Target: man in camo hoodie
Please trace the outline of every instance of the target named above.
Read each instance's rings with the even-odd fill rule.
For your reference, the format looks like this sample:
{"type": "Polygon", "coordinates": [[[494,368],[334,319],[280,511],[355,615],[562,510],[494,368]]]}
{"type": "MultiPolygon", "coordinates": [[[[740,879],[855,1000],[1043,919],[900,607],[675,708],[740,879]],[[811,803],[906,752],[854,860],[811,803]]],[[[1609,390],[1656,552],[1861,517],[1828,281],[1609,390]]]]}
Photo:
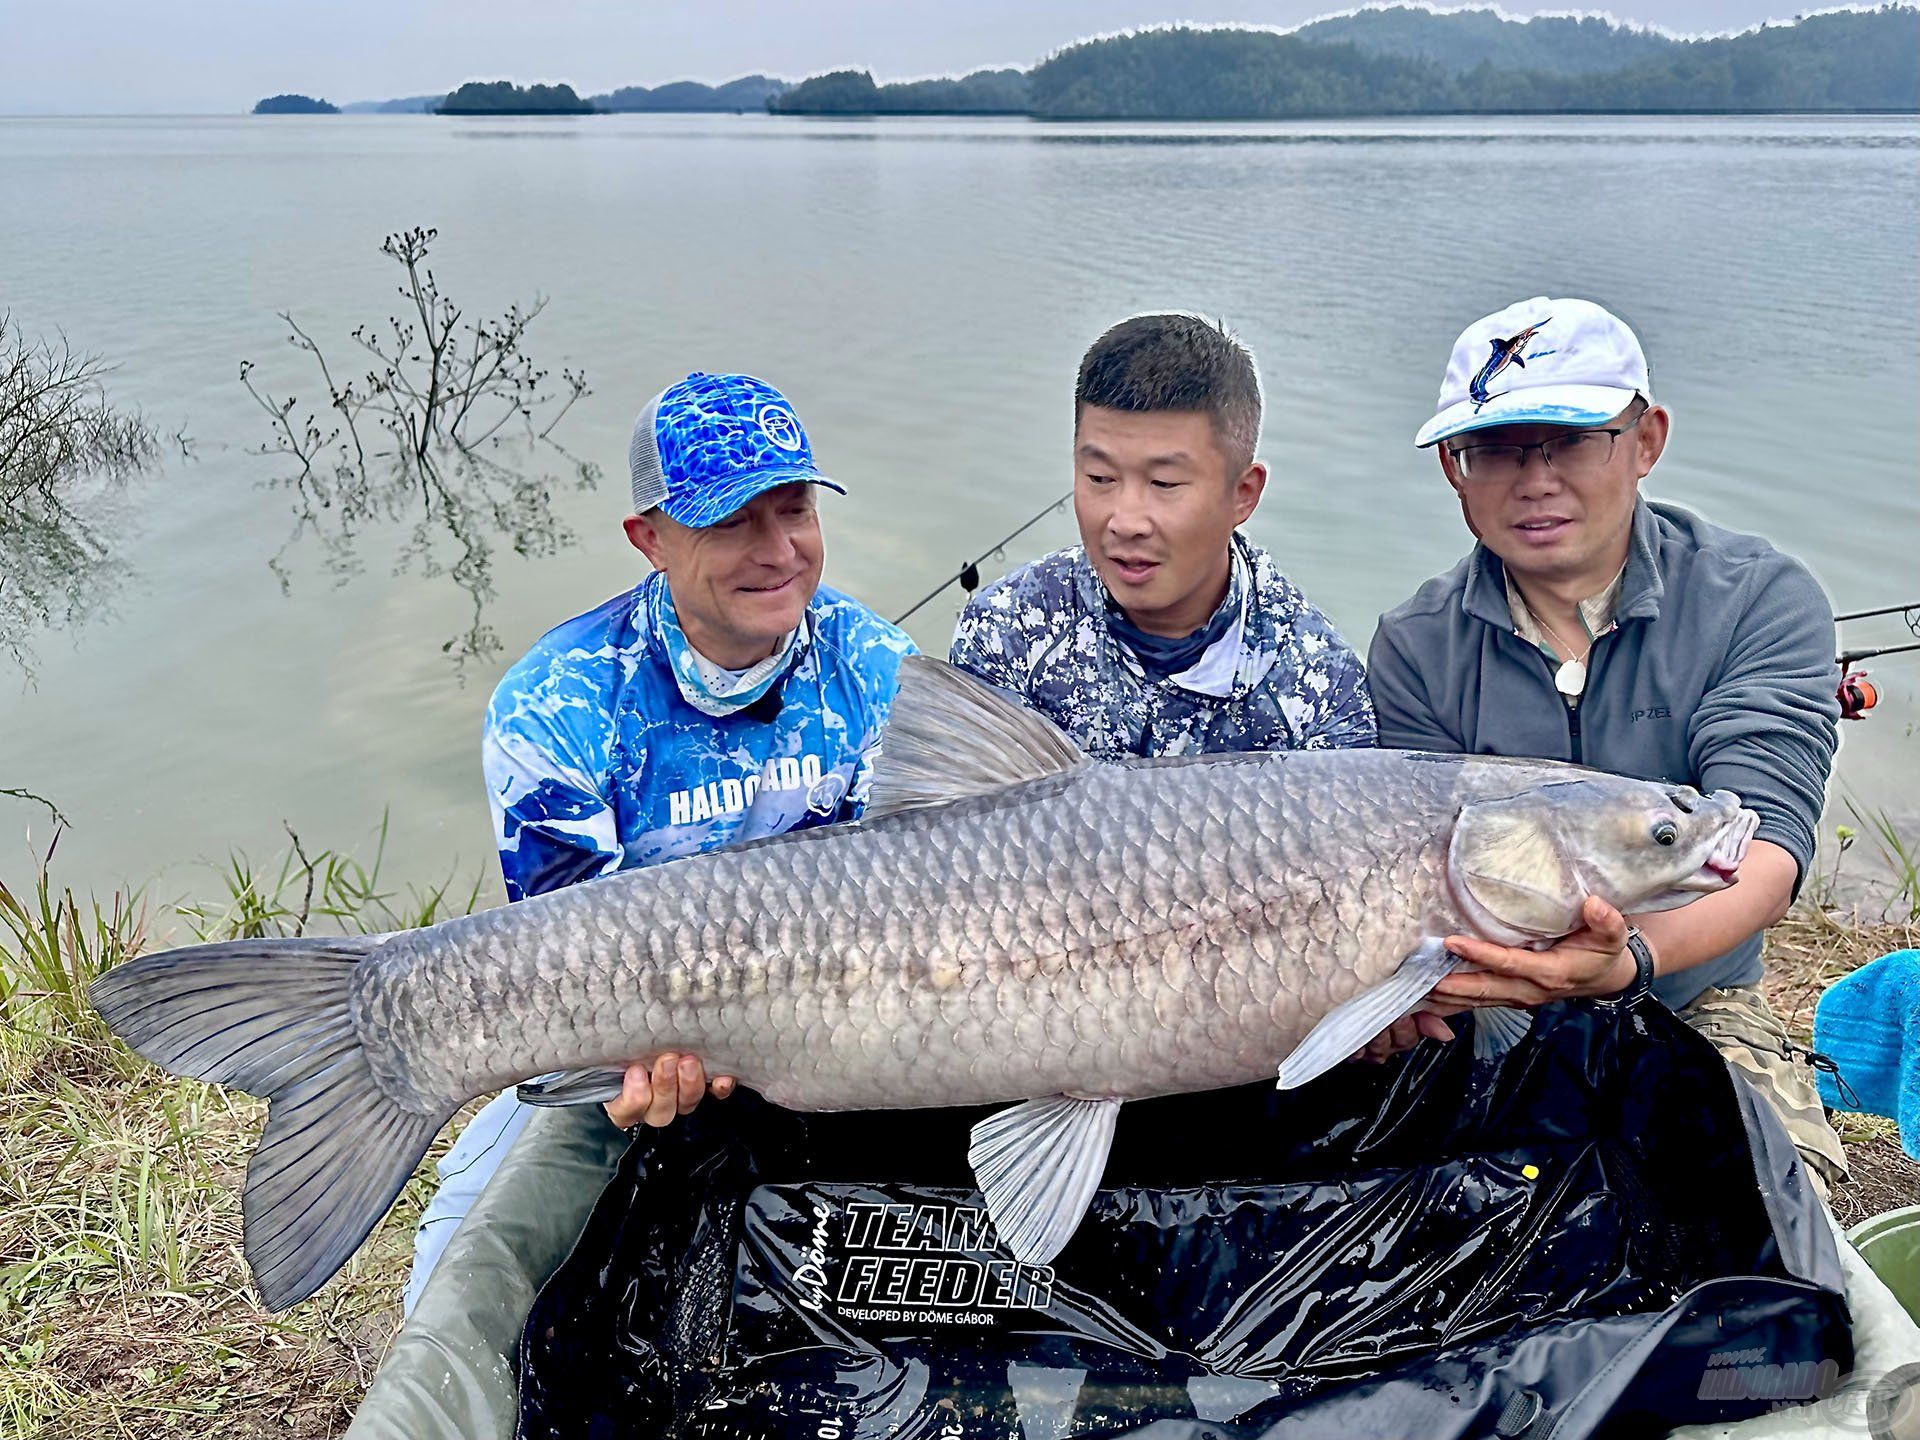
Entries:
{"type": "Polygon", "coordinates": [[[1261,500],[1267,468],[1254,458],[1263,406],[1253,356],[1223,327],[1194,315],[1157,314],[1132,317],[1100,336],[1082,360],[1076,390],[1074,508],[1083,544],[1041,558],[1010,573],[970,601],[959,620],[949,659],[1052,719],[1089,754],[1104,759],[1245,751],[1371,747],[1376,724],[1359,657],[1263,550],[1237,532],[1261,500]]]}

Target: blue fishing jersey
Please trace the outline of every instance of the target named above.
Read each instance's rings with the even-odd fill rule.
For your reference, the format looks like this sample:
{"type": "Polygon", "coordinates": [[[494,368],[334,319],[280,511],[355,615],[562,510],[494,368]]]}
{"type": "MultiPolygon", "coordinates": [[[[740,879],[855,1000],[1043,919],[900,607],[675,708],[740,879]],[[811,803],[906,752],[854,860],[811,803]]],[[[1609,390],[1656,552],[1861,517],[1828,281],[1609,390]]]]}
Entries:
{"type": "Polygon", "coordinates": [[[515,900],[619,869],[649,865],[747,840],[855,817],[864,802],[875,748],[895,692],[899,662],[916,648],[906,634],[849,597],[821,586],[805,614],[786,673],[772,692],[745,709],[717,717],[694,707],[681,691],[662,631],[673,627],[666,579],[656,572],[629,591],[549,631],[503,677],[490,702],[483,740],[483,766],[508,897],[515,900]]]}

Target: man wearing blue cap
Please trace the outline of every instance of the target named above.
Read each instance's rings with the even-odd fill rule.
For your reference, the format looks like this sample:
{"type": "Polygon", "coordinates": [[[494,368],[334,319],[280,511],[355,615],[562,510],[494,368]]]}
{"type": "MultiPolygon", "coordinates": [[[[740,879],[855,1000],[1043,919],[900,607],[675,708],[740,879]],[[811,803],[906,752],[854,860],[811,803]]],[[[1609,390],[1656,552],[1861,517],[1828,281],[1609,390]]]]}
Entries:
{"type": "MultiPolygon", "coordinates": [[[[819,487],[845,492],[816,468],[806,432],[782,393],[752,376],[695,374],[657,395],[638,417],[630,448],[633,512],[623,521],[627,538],[654,566],[640,584],[548,632],[502,679],[489,705],[483,741],[484,770],[508,898],[515,901],[600,875],[851,817],[865,798],[870,755],[891,705],[900,659],[915,649],[906,634],[847,596],[820,585],[824,547],[814,498],[819,487]]],[[[529,1109],[507,1093],[479,1112],[440,1166],[444,1183],[423,1218],[404,1304],[410,1312],[451,1234],[525,1123],[529,1109]]],[[[662,1125],[691,1110],[707,1087],[698,1059],[664,1054],[653,1066],[629,1069],[623,1093],[606,1107],[616,1125],[662,1125]]]]}
{"type": "MultiPolygon", "coordinates": [[[[1736,792],[1762,819],[1736,886],[1675,911],[1631,919],[1590,897],[1582,930],[1540,953],[1456,936],[1449,948],[1476,967],[1436,986],[1429,1009],[1530,1007],[1565,998],[1655,995],[1706,1036],[1773,1103],[1820,1189],[1846,1177],[1845,1156],[1818,1100],[1805,1050],[1793,1046],[1762,992],[1762,933],[1789,909],[1809,866],[1837,737],[1831,606],[1809,571],[1762,539],[1721,529],[1678,507],[1645,501],[1638,489],[1668,443],[1670,412],[1653,400],[1647,361],[1631,329],[1591,301],[1533,298],[1477,321],[1457,339],[1435,416],[1417,432],[1416,446],[1433,448],[1477,543],[1466,559],[1381,618],[1367,665],[1382,746],[1568,760],[1632,776],[1736,792]]],[[[1449,1029],[1431,1013],[1406,1018],[1368,1047],[1376,1058],[1449,1029]]]]}

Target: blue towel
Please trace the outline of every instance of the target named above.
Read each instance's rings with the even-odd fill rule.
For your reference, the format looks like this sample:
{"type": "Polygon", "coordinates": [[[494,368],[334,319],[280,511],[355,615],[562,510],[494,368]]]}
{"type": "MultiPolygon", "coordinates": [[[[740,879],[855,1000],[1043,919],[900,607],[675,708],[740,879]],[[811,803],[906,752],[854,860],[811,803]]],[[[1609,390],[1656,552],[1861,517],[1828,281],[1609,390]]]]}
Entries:
{"type": "Polygon", "coordinates": [[[1920,949],[1887,954],[1831,985],[1817,1003],[1813,1048],[1835,1061],[1839,1078],[1823,1070],[1817,1077],[1818,1092],[1828,1108],[1878,1114],[1898,1121],[1904,1153],[1920,1160],[1920,949]],[[1842,1080],[1852,1096],[1849,1101],[1840,1087],[1842,1080]]]}

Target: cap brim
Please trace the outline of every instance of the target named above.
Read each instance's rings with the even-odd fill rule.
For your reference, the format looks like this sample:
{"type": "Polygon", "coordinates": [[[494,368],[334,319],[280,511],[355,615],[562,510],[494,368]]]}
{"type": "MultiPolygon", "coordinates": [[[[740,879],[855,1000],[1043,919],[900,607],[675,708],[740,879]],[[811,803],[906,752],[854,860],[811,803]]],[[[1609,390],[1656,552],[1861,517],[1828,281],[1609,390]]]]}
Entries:
{"type": "Polygon", "coordinates": [[[732,477],[723,486],[685,498],[669,497],[660,507],[670,518],[690,528],[705,528],[721,521],[766,491],[791,483],[816,484],[842,494],[847,493],[843,486],[808,467],[760,470],[732,477]]]}
{"type": "Polygon", "coordinates": [[[1413,443],[1423,449],[1456,435],[1499,425],[1536,424],[1584,427],[1600,426],[1624,410],[1639,393],[1635,390],[1604,386],[1565,385],[1533,387],[1506,391],[1479,405],[1469,399],[1444,409],[1420,428],[1413,443]]]}

